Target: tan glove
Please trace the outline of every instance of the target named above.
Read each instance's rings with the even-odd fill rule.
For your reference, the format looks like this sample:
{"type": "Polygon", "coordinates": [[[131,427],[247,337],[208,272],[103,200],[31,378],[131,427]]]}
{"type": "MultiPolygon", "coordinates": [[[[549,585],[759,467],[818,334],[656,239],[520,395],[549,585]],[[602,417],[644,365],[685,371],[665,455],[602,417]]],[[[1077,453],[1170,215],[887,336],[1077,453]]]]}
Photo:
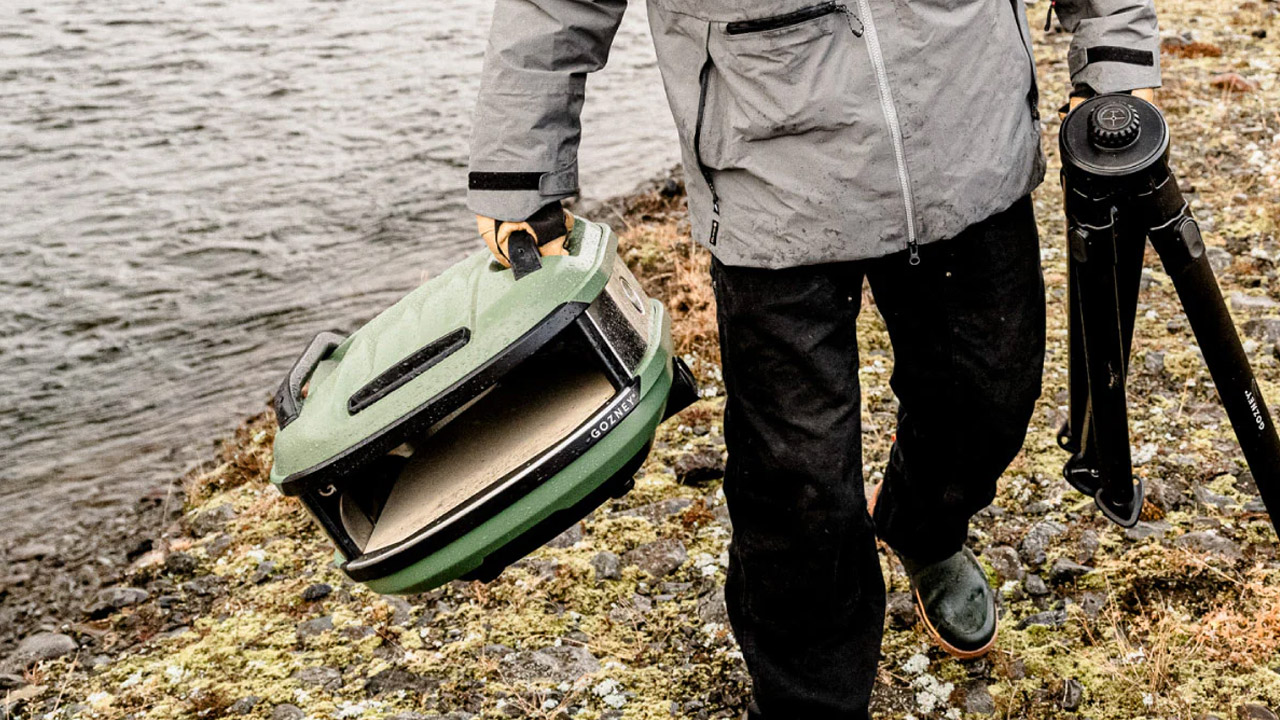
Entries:
{"type": "MultiPolygon", "coordinates": [[[[1156,104],[1155,88],[1141,88],[1132,90],[1130,94],[1138,98],[1146,101],[1154,105],[1156,104]]],[[[1084,96],[1080,96],[1072,95],[1069,99],[1069,103],[1064,113],[1060,108],[1059,115],[1060,119],[1065,118],[1068,112],[1075,109],[1079,105],[1089,98],[1084,96]]]]}
{"type": "Polygon", "coordinates": [[[560,207],[557,202],[546,206],[524,221],[502,221],[476,215],[478,230],[484,241],[499,263],[506,267],[511,265],[508,250],[508,242],[512,234],[519,231],[528,232],[534,239],[541,256],[568,255],[565,245],[568,234],[573,228],[574,219],[572,214],[560,207]]]}

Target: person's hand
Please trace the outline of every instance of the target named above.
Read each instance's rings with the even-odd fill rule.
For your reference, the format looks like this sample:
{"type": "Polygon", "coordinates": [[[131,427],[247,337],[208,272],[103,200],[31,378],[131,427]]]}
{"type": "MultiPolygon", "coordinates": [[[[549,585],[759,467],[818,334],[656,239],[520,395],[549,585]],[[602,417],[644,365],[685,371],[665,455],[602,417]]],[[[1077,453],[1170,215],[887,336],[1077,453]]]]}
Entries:
{"type": "MultiPolygon", "coordinates": [[[[1141,88],[1130,91],[1131,95],[1155,105],[1156,103],[1155,88],[1141,88]]],[[[1081,96],[1070,96],[1069,100],[1068,113],[1089,98],[1081,96]]],[[[1060,119],[1065,118],[1067,113],[1059,112],[1060,119]]]]}
{"type": "Polygon", "coordinates": [[[476,216],[479,233],[498,262],[505,267],[511,267],[508,252],[508,242],[512,233],[522,231],[529,233],[534,239],[541,256],[562,255],[568,254],[565,244],[568,234],[572,230],[574,219],[571,213],[565,210],[556,202],[542,208],[524,221],[502,221],[482,216],[476,216]]]}

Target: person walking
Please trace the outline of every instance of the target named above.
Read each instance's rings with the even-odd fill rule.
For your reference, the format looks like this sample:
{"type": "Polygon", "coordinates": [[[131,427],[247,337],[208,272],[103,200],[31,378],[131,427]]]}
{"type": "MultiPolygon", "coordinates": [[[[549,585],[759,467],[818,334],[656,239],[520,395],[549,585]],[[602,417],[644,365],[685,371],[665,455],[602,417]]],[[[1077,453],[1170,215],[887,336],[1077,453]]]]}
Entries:
{"type": "MultiPolygon", "coordinates": [[[[711,251],[726,394],[725,429],[728,456],[724,487],[733,528],[725,592],[730,620],[752,680],[752,720],[866,720],[880,652],[886,595],[874,540],[885,541],[903,563],[927,631],[944,650],[962,659],[982,656],[998,633],[994,594],[966,542],[969,518],[993,500],[998,478],[1020,449],[1041,385],[1045,327],[1044,292],[1031,192],[1045,176],[1034,60],[1023,0],[648,0],[649,25],[682,150],[693,238],[711,251]],[[899,402],[896,436],[884,476],[869,502],[864,495],[856,323],[865,278],[884,318],[893,348],[892,388],[899,402]]],[[[468,201],[487,244],[504,264],[510,232],[530,230],[544,254],[562,253],[566,218],[559,201],[577,193],[577,153],[586,74],[604,67],[626,0],[497,0],[473,129],[468,201]]],[[[1157,22],[1152,0],[1054,0],[1050,10],[1073,36],[1068,55],[1072,105],[1095,93],[1135,91],[1151,101],[1160,82],[1157,22]]]]}

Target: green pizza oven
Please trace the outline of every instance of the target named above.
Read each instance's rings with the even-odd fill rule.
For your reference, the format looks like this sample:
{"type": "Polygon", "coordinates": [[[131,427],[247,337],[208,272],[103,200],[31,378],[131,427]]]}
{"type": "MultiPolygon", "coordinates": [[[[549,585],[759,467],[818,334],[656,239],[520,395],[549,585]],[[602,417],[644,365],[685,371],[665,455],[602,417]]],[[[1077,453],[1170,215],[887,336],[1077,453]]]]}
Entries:
{"type": "Polygon", "coordinates": [[[518,279],[481,250],[422,285],[349,336],[329,331],[316,336],[287,375],[274,399],[278,426],[271,480],[285,495],[298,497],[338,549],[342,569],[352,578],[381,593],[417,593],[459,578],[488,580],[589,513],[606,499],[624,494],[648,452],[657,424],[697,398],[689,368],[672,356],[669,317],[661,303],[646,296],[617,254],[617,236],[606,226],[577,218],[567,243],[570,255],[541,258],[541,268],[518,279]]]}

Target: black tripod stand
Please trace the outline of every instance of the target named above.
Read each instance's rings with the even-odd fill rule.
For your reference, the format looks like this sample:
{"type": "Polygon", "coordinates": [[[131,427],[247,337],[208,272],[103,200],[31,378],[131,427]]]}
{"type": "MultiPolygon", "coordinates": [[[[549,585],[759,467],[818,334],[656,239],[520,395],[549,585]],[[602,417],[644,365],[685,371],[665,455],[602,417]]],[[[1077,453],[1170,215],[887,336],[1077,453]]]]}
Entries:
{"type": "Polygon", "coordinates": [[[1168,166],[1168,129],[1160,112],[1151,104],[1128,95],[1100,95],[1085,102],[1065,118],[1059,135],[1069,250],[1070,359],[1070,414],[1058,435],[1059,446],[1073,454],[1064,467],[1064,477],[1075,488],[1093,497],[1105,516],[1127,528],[1137,523],[1143,505],[1143,485],[1132,471],[1125,389],[1146,237],[1150,239],[1177,292],[1254,479],[1278,533],[1277,512],[1280,508],[1280,442],[1208,261],[1200,232],[1168,166]]]}

